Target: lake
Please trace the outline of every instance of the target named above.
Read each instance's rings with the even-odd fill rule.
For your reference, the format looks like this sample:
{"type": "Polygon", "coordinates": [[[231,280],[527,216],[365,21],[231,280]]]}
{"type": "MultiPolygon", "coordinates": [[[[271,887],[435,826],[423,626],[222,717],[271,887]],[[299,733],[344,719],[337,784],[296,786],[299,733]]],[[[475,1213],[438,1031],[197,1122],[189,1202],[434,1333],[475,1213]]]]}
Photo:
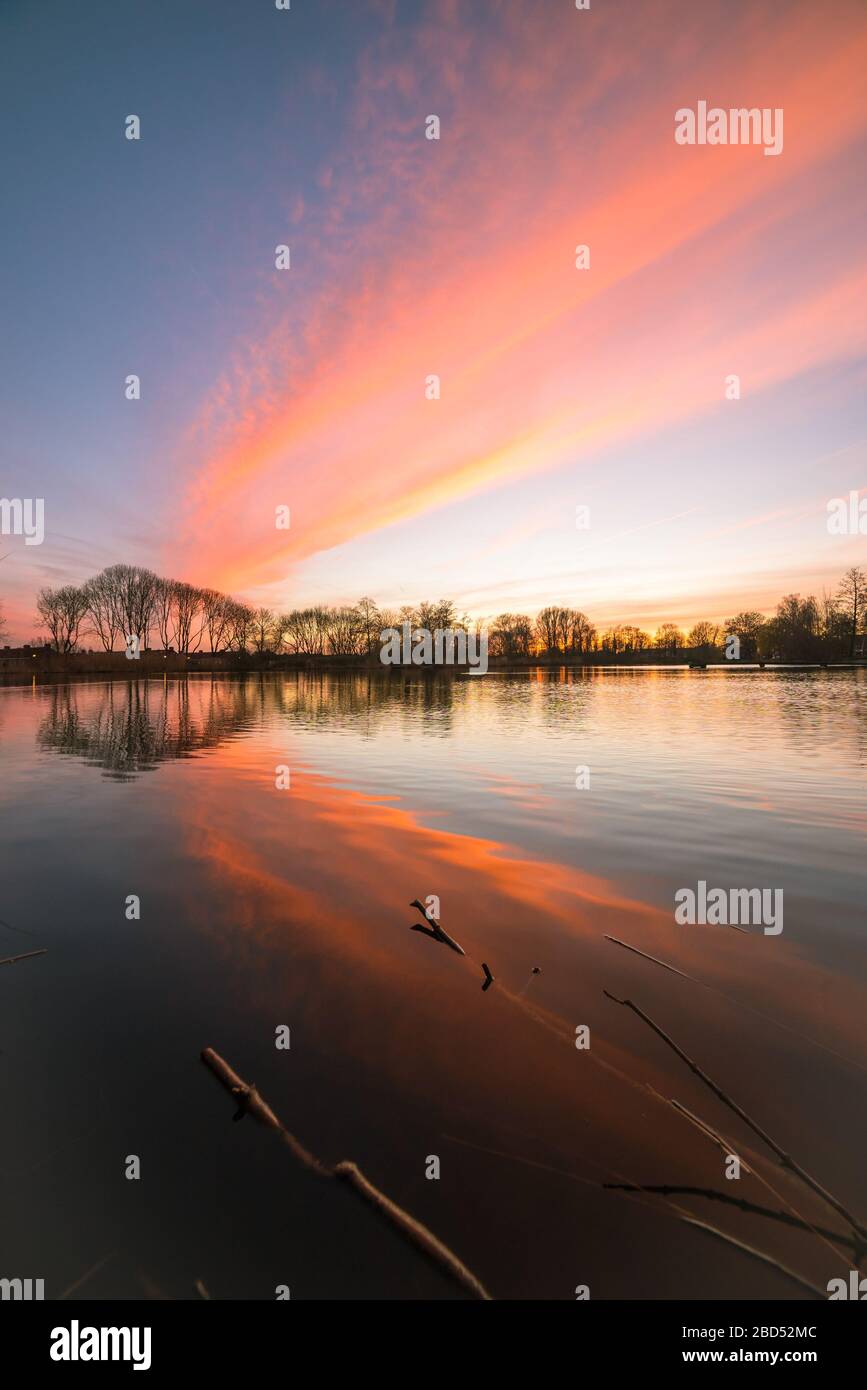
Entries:
{"type": "Polygon", "coordinates": [[[349,1191],[308,1174],[270,1132],[243,1118],[198,1058],[210,1045],[256,1088],[296,1138],[328,1165],[347,1158],[458,1255],[496,1298],[709,1298],[807,1298],[853,1267],[848,1222],[803,1184],[650,1026],[648,1018],[849,1212],[867,1219],[865,823],[867,671],[600,669],[438,679],[314,673],[8,686],[0,689],[1,957],[48,951],[0,968],[1,1276],[45,1278],[47,1298],[199,1298],[275,1299],[278,1286],[297,1298],[458,1298],[462,1291],[349,1191]],[[675,894],[703,882],[710,888],[780,890],[784,929],[676,923],[675,894]],[[430,896],[465,955],[410,929],[430,896]]]}

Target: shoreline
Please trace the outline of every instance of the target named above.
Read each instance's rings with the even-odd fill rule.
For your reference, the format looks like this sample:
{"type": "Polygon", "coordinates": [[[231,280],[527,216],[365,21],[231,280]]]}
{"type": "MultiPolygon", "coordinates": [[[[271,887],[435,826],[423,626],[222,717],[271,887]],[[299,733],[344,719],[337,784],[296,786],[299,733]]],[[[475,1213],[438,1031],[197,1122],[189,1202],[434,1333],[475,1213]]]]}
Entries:
{"type": "MultiPolygon", "coordinates": [[[[396,680],[463,679],[482,675],[469,663],[442,665],[387,664],[362,656],[203,653],[186,655],[176,653],[145,652],[133,663],[123,652],[62,654],[33,649],[29,655],[4,656],[0,651],[0,684],[16,684],[77,677],[110,677],[133,680],[143,678],[291,673],[362,673],[388,681],[396,680]]],[[[606,653],[519,658],[490,658],[488,664],[488,674],[529,673],[533,671],[651,670],[734,671],[749,673],[778,670],[797,671],[845,671],[867,668],[865,658],[834,662],[732,661],[675,654],[624,654],[616,658],[606,653]]]]}

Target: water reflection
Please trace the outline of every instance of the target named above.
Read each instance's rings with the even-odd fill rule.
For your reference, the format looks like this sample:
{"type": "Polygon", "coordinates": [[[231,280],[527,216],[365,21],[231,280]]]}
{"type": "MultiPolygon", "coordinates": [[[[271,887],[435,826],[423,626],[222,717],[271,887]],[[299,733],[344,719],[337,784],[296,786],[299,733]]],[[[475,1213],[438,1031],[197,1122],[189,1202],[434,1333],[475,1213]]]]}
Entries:
{"type": "Polygon", "coordinates": [[[39,726],[37,741],[41,749],[79,758],[90,765],[101,767],[113,780],[128,781],[143,772],[155,770],[162,761],[186,757],[214,748],[235,735],[251,719],[251,693],[244,684],[209,683],[206,687],[185,680],[169,682],[137,681],[107,684],[97,692],[85,686],[67,685],[49,689],[48,709],[39,726]]]}
{"type": "Polygon", "coordinates": [[[112,780],[127,781],[144,772],[155,770],[163,761],[194,756],[216,748],[254,726],[264,727],[275,718],[290,718],[307,728],[344,725],[349,719],[361,737],[372,738],[385,728],[411,728],[428,736],[448,736],[455,695],[455,680],[430,678],[408,681],[357,675],[304,675],[284,680],[270,676],[191,678],[58,685],[45,687],[48,707],[37,734],[39,748],[78,758],[103,770],[112,780]]]}
{"type": "Polygon", "coordinates": [[[402,681],[308,675],[100,683],[4,692],[1,801],[10,849],[3,915],[36,931],[50,950],[6,991],[0,1076],[5,1112],[17,1118],[2,1159],[18,1185],[3,1237],[22,1269],[33,1246],[62,1289],[125,1234],[129,1253],[174,1297],[193,1271],[224,1296],[257,1297],[284,1277],[321,1297],[358,1296],[357,1265],[392,1296],[406,1293],[391,1250],[350,1216],[332,1215],[243,1134],[226,1136],[195,1071],[202,1046],[214,1046],[256,1084],[292,1130],[328,1163],[349,1157],[458,1252],[498,1297],[567,1297],[580,1281],[596,1296],[792,1296],[792,1282],[684,1224],[677,1208],[773,1255],[814,1283],[840,1273],[841,1248],[769,1212],[792,1211],[825,1231],[833,1224],[641,1022],[602,993],[633,999],[827,1185],[860,1207],[867,1038],[860,897],[863,686],[814,676],[804,683],[648,672],[567,679],[548,673],[479,681],[402,681]],[[786,888],[786,933],[778,938],[674,925],[672,888],[704,878],[729,885],[744,875],[786,888]],[[132,1213],[111,1164],[128,1150],[146,1152],[153,1207],[132,1213]],[[671,1105],[673,1098],[709,1123],[764,1180],[726,1184],[718,1147],[671,1105]],[[445,928],[464,956],[408,929],[413,907],[438,894],[445,928]],[[112,1102],[78,1114],[82,1079],[112,1102]],[[130,891],[142,895],[142,924],[127,925],[121,907],[130,891]],[[424,1181],[425,1155],[442,1158],[443,1183],[424,1181]],[[574,766],[592,765],[591,793],[575,790],[574,766]],[[291,1052],[274,1050],[275,1025],[291,1026],[291,1052]],[[274,765],[292,764],[291,789],[275,789],[274,765]],[[590,1049],[575,1048],[577,1026],[589,1028],[590,1049]],[[495,979],[482,991],[482,961],[495,979]]]}

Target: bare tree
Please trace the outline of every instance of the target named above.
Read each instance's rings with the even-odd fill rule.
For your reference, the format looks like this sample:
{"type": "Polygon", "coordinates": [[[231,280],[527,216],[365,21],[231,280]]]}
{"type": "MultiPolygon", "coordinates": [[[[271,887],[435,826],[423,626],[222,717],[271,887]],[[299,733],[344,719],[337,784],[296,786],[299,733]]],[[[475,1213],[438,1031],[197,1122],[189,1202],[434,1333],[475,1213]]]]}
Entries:
{"type": "Polygon", "coordinates": [[[184,654],[199,650],[204,631],[205,623],[201,590],[187,583],[179,582],[175,586],[174,600],[175,622],[175,630],[178,652],[184,654]]]}
{"type": "Polygon", "coordinates": [[[596,637],[596,628],[582,611],[573,609],[568,611],[570,615],[568,627],[570,648],[577,652],[590,652],[596,637]]]}
{"type": "Polygon", "coordinates": [[[543,650],[549,653],[556,653],[559,649],[558,643],[559,639],[560,625],[559,617],[560,609],[554,606],[550,606],[541,610],[536,619],[536,632],[539,645],[543,650]]]}
{"type": "Polygon", "coordinates": [[[253,624],[253,611],[244,603],[230,600],[228,618],[228,638],[230,650],[242,654],[247,651],[253,624]]]}
{"type": "Polygon", "coordinates": [[[87,601],[87,616],[91,631],[96,635],[106,653],[113,651],[122,627],[122,620],[118,608],[117,597],[110,570],[105,570],[88,581],[84,588],[87,601]]]}
{"type": "Polygon", "coordinates": [[[122,636],[137,635],[144,646],[147,646],[154,610],[159,582],[156,575],[142,567],[119,564],[106,569],[100,577],[103,583],[108,586],[108,600],[111,605],[122,636]]]}
{"type": "Polygon", "coordinates": [[[673,652],[684,647],[686,640],[683,632],[674,623],[664,623],[658,628],[654,638],[654,646],[659,650],[673,652]]]}
{"type": "Polygon", "coordinates": [[[820,629],[821,625],[819,607],[813,595],[802,600],[798,594],[788,594],[778,604],[776,615],[766,626],[763,633],[763,642],[770,654],[778,656],[785,660],[807,660],[815,658],[819,653],[821,645],[820,629]]]}
{"type": "Polygon", "coordinates": [[[357,603],[356,610],[365,653],[369,655],[379,648],[379,635],[383,626],[383,616],[374,600],[367,596],[363,596],[357,603]]]}
{"type": "Polygon", "coordinates": [[[603,651],[613,655],[617,655],[625,649],[625,641],[623,627],[619,624],[614,624],[603,633],[601,640],[601,646],[603,651]]]}
{"type": "Polygon", "coordinates": [[[558,607],[556,611],[555,626],[557,648],[565,653],[569,651],[571,645],[572,629],[572,610],[565,607],[558,607]]]}
{"type": "Polygon", "coordinates": [[[522,614],[503,613],[497,616],[491,624],[490,638],[492,654],[506,659],[529,656],[533,640],[533,624],[530,618],[522,614]]]}
{"type": "Polygon", "coordinates": [[[622,648],[625,652],[634,652],[646,650],[651,646],[652,639],[645,631],[633,625],[625,625],[619,629],[622,648]]]}
{"type": "Polygon", "coordinates": [[[720,626],[716,623],[704,620],[695,624],[690,631],[687,638],[687,645],[691,648],[712,648],[717,645],[720,635],[720,626]]]}
{"type": "Polygon", "coordinates": [[[331,609],[328,614],[328,650],[335,655],[357,655],[364,649],[364,634],[357,608],[343,606],[331,609]]]}
{"type": "Polygon", "coordinates": [[[414,621],[419,628],[431,632],[438,630],[453,630],[459,625],[453,601],[441,598],[438,602],[422,601],[415,610],[414,621]]]}
{"type": "Polygon", "coordinates": [[[260,607],[253,613],[250,633],[254,652],[262,653],[272,649],[275,630],[275,616],[271,609],[260,607]]]}
{"type": "Polygon", "coordinates": [[[161,649],[166,652],[174,644],[174,616],[175,596],[177,585],[175,580],[159,578],[154,591],[153,623],[157,633],[161,649]]]}
{"type": "Polygon", "coordinates": [[[219,591],[205,588],[202,592],[202,609],[209,647],[212,652],[222,651],[228,639],[232,606],[232,601],[219,591]]]}
{"type": "Polygon", "coordinates": [[[291,647],[297,654],[309,656],[323,654],[328,640],[328,610],[321,607],[312,607],[301,610],[293,610],[287,617],[287,634],[291,647]]]}
{"type": "Polygon", "coordinates": [[[765,624],[764,615],[757,611],[744,611],[725,621],[725,632],[727,636],[736,636],[739,643],[740,659],[753,660],[758,655],[760,638],[765,624]]]}
{"type": "Polygon", "coordinates": [[[864,616],[867,611],[867,577],[861,567],[853,566],[844,574],[837,591],[837,601],[841,612],[845,619],[848,636],[849,658],[854,657],[857,636],[864,625],[864,616]]]}
{"type": "Polygon", "coordinates": [[[49,632],[52,645],[56,651],[63,653],[74,652],[78,644],[80,631],[88,610],[87,589],[69,585],[54,589],[44,587],[37,596],[37,609],[41,623],[49,632]]]}

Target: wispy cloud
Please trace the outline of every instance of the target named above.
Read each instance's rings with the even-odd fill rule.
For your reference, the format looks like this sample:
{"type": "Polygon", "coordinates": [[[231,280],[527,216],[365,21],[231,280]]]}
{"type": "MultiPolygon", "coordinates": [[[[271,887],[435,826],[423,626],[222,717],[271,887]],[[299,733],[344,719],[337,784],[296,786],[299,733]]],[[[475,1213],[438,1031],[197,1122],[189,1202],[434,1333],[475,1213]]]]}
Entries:
{"type": "Polygon", "coordinates": [[[688,17],[672,6],[670,40],[652,71],[645,50],[649,9],[637,5],[632,29],[578,29],[573,14],[531,19],[527,7],[503,4],[495,24],[469,25],[462,10],[441,6],[412,33],[388,31],[360,59],[343,142],[320,173],[329,198],[298,221],[292,271],[267,277],[258,333],[235,344],[231,364],[193,423],[187,444],[200,458],[184,504],[184,557],[189,574],[236,588],[276,583],[308,557],[454,502],[579,462],[593,468],[616,443],[645,440],[673,424],[719,411],[725,374],[738,371],[751,398],[800,374],[863,351],[867,256],[855,240],[841,242],[838,266],[807,277],[785,230],[805,216],[831,164],[866,126],[860,79],[867,59],[867,16],[844,3],[834,26],[807,4],[794,7],[783,30],[775,6],[759,5],[740,17],[721,4],[688,17]],[[772,162],[751,148],[683,149],[672,140],[674,108],[698,93],[786,108],[785,155],[772,162]],[[754,283],[732,294],[731,259],[747,264],[751,255],[770,268],[758,313],[754,283]],[[421,138],[428,109],[442,114],[440,143],[421,138]],[[442,400],[424,400],[424,380],[431,371],[442,378],[442,400]],[[274,506],[292,505],[292,531],[274,530],[274,506]],[[573,267],[577,242],[591,245],[591,271],[573,267]]]}

